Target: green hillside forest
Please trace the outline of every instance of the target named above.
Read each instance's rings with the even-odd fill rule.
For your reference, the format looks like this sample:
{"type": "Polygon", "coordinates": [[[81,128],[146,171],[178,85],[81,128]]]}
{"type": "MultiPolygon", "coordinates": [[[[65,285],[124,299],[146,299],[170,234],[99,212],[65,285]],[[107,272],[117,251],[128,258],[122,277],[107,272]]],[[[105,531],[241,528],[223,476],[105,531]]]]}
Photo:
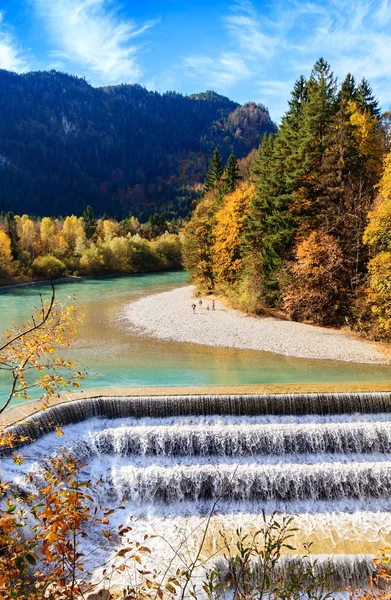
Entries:
{"type": "Polygon", "coordinates": [[[146,219],[155,212],[163,213],[169,218],[187,216],[205,175],[208,162],[216,145],[225,158],[233,151],[241,158],[258,145],[263,135],[277,130],[264,105],[249,103],[243,106],[213,92],[187,96],[172,92],[162,94],[148,91],[139,85],[120,85],[95,89],[83,79],[54,71],[30,73],[19,75],[0,69],[0,211],[39,216],[81,215],[88,204],[100,215],[107,213],[110,217],[124,218],[131,212],[146,219]]]}

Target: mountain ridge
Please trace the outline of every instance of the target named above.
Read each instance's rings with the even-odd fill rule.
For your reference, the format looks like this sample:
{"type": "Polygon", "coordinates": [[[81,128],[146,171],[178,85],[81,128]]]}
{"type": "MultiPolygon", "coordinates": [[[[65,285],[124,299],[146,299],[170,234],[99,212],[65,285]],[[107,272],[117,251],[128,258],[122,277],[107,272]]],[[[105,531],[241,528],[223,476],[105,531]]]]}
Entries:
{"type": "Polygon", "coordinates": [[[42,71],[19,74],[0,70],[0,210],[39,215],[81,214],[88,203],[99,213],[122,216],[130,212],[147,216],[156,211],[173,216],[186,216],[202,182],[214,147],[218,146],[225,160],[233,149],[240,159],[259,144],[264,134],[277,130],[264,105],[252,102],[242,105],[210,90],[187,96],[174,92],[159,93],[147,90],[139,84],[124,84],[94,88],[83,78],[55,71],[42,71]]]}

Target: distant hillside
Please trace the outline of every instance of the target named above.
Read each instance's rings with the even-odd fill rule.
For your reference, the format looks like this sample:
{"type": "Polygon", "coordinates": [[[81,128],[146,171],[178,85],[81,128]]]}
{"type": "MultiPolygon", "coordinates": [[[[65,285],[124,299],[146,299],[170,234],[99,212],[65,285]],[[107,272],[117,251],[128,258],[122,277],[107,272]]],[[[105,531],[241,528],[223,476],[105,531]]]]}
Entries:
{"type": "Polygon", "coordinates": [[[137,85],[123,85],[94,89],[83,79],[54,71],[20,75],[0,70],[0,210],[11,210],[19,214],[52,215],[81,214],[87,204],[91,204],[97,213],[122,216],[131,212],[147,216],[156,210],[173,215],[183,216],[188,213],[198,182],[202,182],[214,147],[218,146],[225,159],[233,148],[238,157],[242,157],[259,144],[264,133],[274,131],[275,127],[264,105],[250,103],[242,106],[211,91],[186,97],[171,91],[161,95],[137,85]]]}

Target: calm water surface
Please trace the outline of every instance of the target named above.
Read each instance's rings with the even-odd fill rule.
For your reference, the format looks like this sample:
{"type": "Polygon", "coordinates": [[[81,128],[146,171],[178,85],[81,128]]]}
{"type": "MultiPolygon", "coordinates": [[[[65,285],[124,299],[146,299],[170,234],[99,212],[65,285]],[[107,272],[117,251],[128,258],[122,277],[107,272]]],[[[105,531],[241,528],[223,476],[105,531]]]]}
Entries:
{"type": "MultiPolygon", "coordinates": [[[[127,304],[141,296],[168,290],[187,284],[187,275],[181,272],[101,279],[92,279],[63,283],[56,285],[57,295],[62,301],[76,293],[79,303],[85,306],[85,318],[70,357],[81,366],[90,368],[92,374],[83,383],[83,389],[117,386],[172,385],[306,383],[374,381],[391,381],[391,367],[352,364],[332,361],[321,361],[291,358],[264,352],[208,347],[187,343],[166,342],[139,336],[120,315],[127,304]]],[[[32,308],[40,303],[39,294],[50,297],[50,286],[43,284],[36,286],[17,288],[0,292],[0,328],[2,332],[13,324],[24,322],[32,313],[32,308]]],[[[0,381],[0,396],[4,399],[7,389],[5,382],[0,381]]]]}

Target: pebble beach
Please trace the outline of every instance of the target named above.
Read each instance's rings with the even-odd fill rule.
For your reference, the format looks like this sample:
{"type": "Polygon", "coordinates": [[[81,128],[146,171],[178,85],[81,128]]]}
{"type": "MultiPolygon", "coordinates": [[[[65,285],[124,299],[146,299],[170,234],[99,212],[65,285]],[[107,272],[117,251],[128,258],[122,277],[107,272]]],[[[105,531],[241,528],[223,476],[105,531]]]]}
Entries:
{"type": "Polygon", "coordinates": [[[390,360],[374,344],[363,341],[340,330],[326,328],[270,317],[262,317],[250,316],[225,306],[216,297],[215,302],[215,310],[211,310],[213,297],[203,298],[201,307],[198,298],[194,298],[194,286],[186,286],[169,291],[144,297],[128,305],[122,316],[131,327],[136,329],[138,334],[165,340],[194,343],[209,346],[216,346],[265,351],[297,358],[331,360],[361,363],[386,364],[390,360]],[[194,313],[192,304],[197,304],[194,313]]]}

